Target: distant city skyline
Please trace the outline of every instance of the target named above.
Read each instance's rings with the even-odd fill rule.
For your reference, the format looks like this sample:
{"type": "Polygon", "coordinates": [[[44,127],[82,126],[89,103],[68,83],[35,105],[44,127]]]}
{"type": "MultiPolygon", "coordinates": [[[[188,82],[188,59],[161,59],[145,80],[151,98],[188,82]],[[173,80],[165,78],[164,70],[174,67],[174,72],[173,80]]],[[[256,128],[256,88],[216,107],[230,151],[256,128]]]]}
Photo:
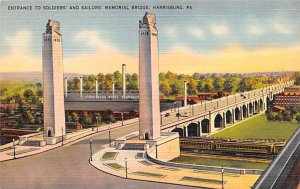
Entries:
{"type": "Polygon", "coordinates": [[[122,64],[126,64],[128,73],[138,72],[138,29],[137,24],[139,19],[146,11],[156,14],[158,27],[160,72],[170,71],[190,74],[196,72],[202,73],[217,72],[240,73],[278,71],[299,71],[300,53],[300,27],[299,23],[300,11],[300,4],[298,0],[277,1],[273,0],[263,1],[208,1],[204,0],[198,1],[179,1],[175,3],[171,1],[153,2],[118,1],[114,3],[107,1],[88,1],[71,3],[71,1],[32,1],[3,1],[1,5],[1,25],[6,27],[0,30],[0,56],[1,72],[11,72],[42,71],[42,35],[45,22],[49,19],[60,20],[63,44],[64,64],[64,72],[68,72],[88,74],[107,73],[122,69],[122,64]],[[74,11],[70,10],[60,11],[7,11],[7,5],[33,5],[119,5],[130,6],[137,5],[148,5],[151,9],[147,10],[122,10],[74,11]],[[152,9],[153,5],[182,5],[185,10],[164,10],[152,9]],[[192,5],[192,10],[184,8],[192,5]]]}

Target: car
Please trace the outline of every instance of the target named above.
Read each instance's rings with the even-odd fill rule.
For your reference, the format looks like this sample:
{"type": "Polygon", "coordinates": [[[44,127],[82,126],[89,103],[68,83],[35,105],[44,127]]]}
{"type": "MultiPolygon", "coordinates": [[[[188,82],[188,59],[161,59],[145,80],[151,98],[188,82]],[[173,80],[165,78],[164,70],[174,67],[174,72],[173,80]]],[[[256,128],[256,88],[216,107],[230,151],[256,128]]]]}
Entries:
{"type": "Polygon", "coordinates": [[[166,113],[165,116],[165,117],[169,117],[170,115],[170,113],[166,113]]]}

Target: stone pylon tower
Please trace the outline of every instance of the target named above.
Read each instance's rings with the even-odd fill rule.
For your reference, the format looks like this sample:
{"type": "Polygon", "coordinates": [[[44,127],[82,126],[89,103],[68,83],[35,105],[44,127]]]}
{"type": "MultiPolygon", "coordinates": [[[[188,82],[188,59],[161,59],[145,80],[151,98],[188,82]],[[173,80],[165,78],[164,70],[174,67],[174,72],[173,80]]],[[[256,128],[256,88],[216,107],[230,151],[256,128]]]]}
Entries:
{"type": "Polygon", "coordinates": [[[146,13],[143,18],[143,19],[139,21],[139,80],[140,78],[139,85],[139,125],[139,138],[146,140],[154,140],[160,137],[160,127],[161,123],[160,118],[160,110],[159,87],[159,73],[158,50],[158,32],[156,26],[156,20],[154,14],[146,13]]]}
{"type": "Polygon", "coordinates": [[[43,33],[43,49],[42,53],[43,63],[43,74],[44,104],[43,102],[44,110],[44,137],[47,143],[55,143],[60,139],[62,135],[65,135],[65,119],[64,98],[63,73],[62,50],[62,36],[60,32],[60,24],[58,21],[48,20],[45,33],[43,33]]]}

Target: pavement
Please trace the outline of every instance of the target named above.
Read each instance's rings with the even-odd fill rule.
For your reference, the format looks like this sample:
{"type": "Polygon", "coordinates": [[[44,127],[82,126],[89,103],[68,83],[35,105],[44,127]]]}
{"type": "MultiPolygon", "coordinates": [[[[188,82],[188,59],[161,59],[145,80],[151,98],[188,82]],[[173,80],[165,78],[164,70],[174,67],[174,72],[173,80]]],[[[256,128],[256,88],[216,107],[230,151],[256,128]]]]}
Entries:
{"type": "MultiPolygon", "coordinates": [[[[178,185],[198,187],[205,188],[221,188],[222,176],[220,172],[206,171],[171,167],[159,165],[149,161],[145,157],[145,151],[133,150],[116,150],[112,147],[107,147],[93,154],[91,164],[98,169],[109,174],[124,178],[130,179],[147,181],[151,182],[168,183],[178,185]],[[108,152],[116,152],[117,154],[116,158],[112,160],[108,160],[102,159],[103,155],[108,152]],[[182,180],[183,177],[190,177],[197,178],[193,181],[182,180]],[[122,166],[119,170],[112,166],[112,164],[122,166]],[[138,153],[144,153],[143,159],[137,156],[138,153]],[[127,177],[126,175],[126,171],[125,156],[127,159],[127,177]],[[141,172],[145,173],[147,174],[140,175],[141,172]],[[213,181],[208,181],[204,179],[210,179],[213,181]]],[[[248,189],[252,187],[260,175],[243,175],[227,173],[224,173],[224,188],[233,189],[248,189]]]]}
{"type": "MultiPolygon", "coordinates": [[[[104,126],[99,126],[97,131],[97,127],[88,129],[82,131],[81,130],[79,135],[67,139],[62,142],[52,145],[46,145],[42,147],[28,146],[23,146],[17,145],[15,146],[15,150],[16,154],[14,159],[14,151],[13,146],[10,150],[6,150],[2,152],[0,152],[0,162],[3,161],[11,160],[37,154],[54,149],[60,147],[64,145],[68,146],[75,143],[80,141],[88,137],[92,137],[92,136],[97,134],[100,132],[106,131],[110,128],[112,129],[123,126],[121,122],[116,122],[116,123],[104,126]]],[[[123,122],[124,126],[132,123],[136,123],[139,119],[130,119],[132,120],[127,120],[123,122]]]]}

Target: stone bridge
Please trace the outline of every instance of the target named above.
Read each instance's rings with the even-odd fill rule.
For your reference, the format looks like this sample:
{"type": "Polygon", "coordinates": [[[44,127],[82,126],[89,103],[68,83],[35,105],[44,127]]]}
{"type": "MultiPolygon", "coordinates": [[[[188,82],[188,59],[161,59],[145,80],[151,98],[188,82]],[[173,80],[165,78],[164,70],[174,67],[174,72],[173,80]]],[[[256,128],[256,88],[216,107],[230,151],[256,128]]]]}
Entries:
{"type": "Polygon", "coordinates": [[[289,81],[287,82],[267,87],[233,95],[217,99],[203,103],[196,104],[188,107],[184,107],[180,109],[180,112],[188,111],[192,116],[187,118],[183,120],[179,120],[178,122],[165,125],[163,128],[168,128],[168,131],[173,132],[178,132],[181,137],[197,137],[209,134],[233,124],[237,122],[241,121],[261,112],[265,112],[270,105],[270,101],[273,100],[274,95],[283,92],[285,87],[293,85],[295,81],[289,81]]]}

